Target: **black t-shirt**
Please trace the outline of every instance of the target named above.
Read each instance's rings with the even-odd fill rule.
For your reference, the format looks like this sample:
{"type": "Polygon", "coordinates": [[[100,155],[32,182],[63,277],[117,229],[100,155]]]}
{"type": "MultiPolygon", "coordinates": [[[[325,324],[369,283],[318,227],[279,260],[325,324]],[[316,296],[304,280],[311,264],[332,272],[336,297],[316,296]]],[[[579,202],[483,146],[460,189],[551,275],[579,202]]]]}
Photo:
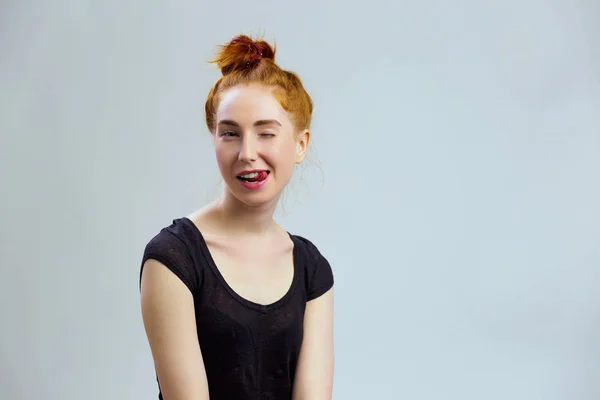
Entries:
{"type": "MultiPolygon", "coordinates": [[[[159,232],[147,245],[144,252],[142,264],[149,259],[154,259],[162,263],[181,279],[193,295],[199,343],[203,357],[211,399],[291,399],[296,365],[303,337],[303,322],[306,303],[328,291],[334,284],[332,270],[327,260],[310,241],[300,236],[289,234],[294,244],[293,254],[294,266],[293,280],[289,290],[281,299],[269,305],[261,305],[242,298],[228,285],[217,268],[201,233],[189,218],[179,218],[159,232]]],[[[159,399],[163,400],[159,381],[159,399]]]]}

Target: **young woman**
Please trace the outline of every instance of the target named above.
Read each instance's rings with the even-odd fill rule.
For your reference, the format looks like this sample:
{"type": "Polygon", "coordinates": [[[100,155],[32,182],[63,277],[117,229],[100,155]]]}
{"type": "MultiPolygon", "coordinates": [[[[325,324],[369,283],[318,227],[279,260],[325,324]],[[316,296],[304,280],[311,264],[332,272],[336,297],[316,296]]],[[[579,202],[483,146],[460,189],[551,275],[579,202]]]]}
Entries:
{"type": "Polygon", "coordinates": [[[314,244],[305,238],[288,233],[273,220],[273,214],[281,194],[291,177],[295,165],[303,161],[309,145],[312,102],[297,75],[280,68],[274,61],[275,51],[267,42],[241,35],[222,47],[215,61],[223,75],[210,91],[205,106],[207,126],[213,138],[217,162],[226,187],[221,198],[162,229],[145,247],[140,275],[142,316],[153,358],[159,387],[159,399],[172,400],[276,399],[311,400],[330,399],[332,395],[334,356],[333,333],[333,276],[331,266],[314,244]]]}

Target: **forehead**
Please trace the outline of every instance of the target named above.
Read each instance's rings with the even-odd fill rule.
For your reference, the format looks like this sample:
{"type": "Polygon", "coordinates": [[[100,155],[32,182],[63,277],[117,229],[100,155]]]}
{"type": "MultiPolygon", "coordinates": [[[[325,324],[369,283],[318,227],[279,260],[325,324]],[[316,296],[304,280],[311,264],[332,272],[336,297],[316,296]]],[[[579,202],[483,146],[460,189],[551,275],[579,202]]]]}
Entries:
{"type": "Polygon", "coordinates": [[[287,114],[280,104],[274,96],[269,88],[259,85],[245,85],[243,86],[237,86],[227,89],[222,93],[216,115],[218,121],[224,119],[229,119],[234,120],[240,123],[252,123],[257,120],[268,119],[287,119],[287,114]]]}

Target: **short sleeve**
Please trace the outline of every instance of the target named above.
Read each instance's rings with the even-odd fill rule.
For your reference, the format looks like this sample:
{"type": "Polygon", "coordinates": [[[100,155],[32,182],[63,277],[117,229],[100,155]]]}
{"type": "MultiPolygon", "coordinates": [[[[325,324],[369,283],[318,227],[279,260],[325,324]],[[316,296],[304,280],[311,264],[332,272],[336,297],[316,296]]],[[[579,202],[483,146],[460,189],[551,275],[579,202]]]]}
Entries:
{"type": "Polygon", "coordinates": [[[140,283],[144,264],[148,259],[153,259],[163,264],[183,282],[193,294],[197,293],[200,285],[200,275],[194,263],[189,249],[183,239],[179,237],[166,227],[153,238],[149,241],[144,250],[140,272],[140,283]]]}
{"type": "Polygon", "coordinates": [[[306,284],[307,296],[307,301],[315,299],[326,293],[330,289],[334,286],[334,279],[333,272],[329,262],[313,243],[306,239],[302,238],[307,246],[308,259],[306,264],[307,272],[306,276],[307,280],[306,284]]]}

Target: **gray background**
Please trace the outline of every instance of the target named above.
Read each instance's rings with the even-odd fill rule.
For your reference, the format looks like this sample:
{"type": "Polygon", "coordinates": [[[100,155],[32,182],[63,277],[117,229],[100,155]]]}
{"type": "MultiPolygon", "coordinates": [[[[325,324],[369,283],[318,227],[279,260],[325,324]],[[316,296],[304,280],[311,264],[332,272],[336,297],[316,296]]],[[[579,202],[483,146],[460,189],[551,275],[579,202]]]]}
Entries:
{"type": "Polygon", "coordinates": [[[311,160],[295,177],[277,218],[287,230],[311,238],[331,261],[337,279],[335,399],[468,399],[579,400],[600,399],[600,2],[559,0],[371,2],[197,1],[4,1],[0,4],[0,219],[0,398],[14,400],[153,399],[158,391],[139,310],[138,275],[143,246],[159,229],[219,194],[219,176],[203,116],[203,102],[219,71],[206,63],[219,45],[241,32],[277,39],[279,64],[300,73],[316,103],[311,160]]]}

